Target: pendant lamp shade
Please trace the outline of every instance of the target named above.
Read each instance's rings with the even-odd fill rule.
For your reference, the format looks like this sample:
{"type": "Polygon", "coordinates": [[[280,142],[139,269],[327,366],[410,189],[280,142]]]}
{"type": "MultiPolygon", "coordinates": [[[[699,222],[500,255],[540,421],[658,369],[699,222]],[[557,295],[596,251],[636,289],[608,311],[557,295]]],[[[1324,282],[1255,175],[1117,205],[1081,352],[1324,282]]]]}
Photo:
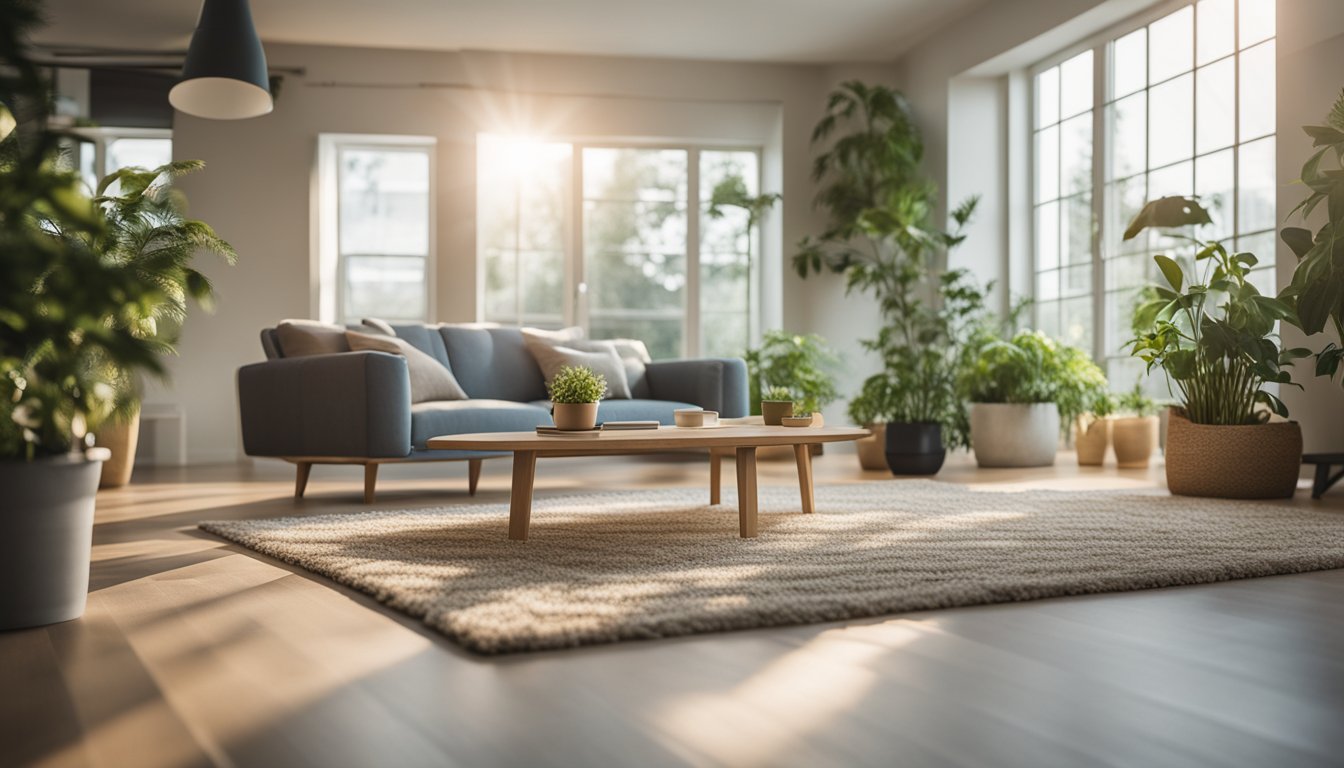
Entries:
{"type": "Polygon", "coordinates": [[[268,114],[273,108],[265,53],[255,29],[247,0],[204,0],[199,22],[191,40],[181,79],[169,92],[169,101],[178,110],[195,116],[213,119],[242,119],[268,114]]]}

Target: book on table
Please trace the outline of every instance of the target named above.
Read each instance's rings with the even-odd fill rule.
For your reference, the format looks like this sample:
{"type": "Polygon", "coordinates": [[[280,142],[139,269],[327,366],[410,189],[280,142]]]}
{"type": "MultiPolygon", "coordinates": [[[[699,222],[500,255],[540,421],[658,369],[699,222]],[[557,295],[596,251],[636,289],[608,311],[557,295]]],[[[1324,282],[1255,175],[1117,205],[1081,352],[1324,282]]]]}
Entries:
{"type": "Polygon", "coordinates": [[[629,421],[606,421],[599,425],[600,428],[606,430],[630,430],[651,429],[655,430],[660,427],[660,423],[655,420],[631,420],[629,421]]]}
{"type": "Polygon", "coordinates": [[[600,436],[602,431],[601,425],[593,429],[587,430],[562,430],[553,426],[542,426],[538,425],[536,429],[537,434],[541,436],[571,438],[595,438],[600,436]]]}

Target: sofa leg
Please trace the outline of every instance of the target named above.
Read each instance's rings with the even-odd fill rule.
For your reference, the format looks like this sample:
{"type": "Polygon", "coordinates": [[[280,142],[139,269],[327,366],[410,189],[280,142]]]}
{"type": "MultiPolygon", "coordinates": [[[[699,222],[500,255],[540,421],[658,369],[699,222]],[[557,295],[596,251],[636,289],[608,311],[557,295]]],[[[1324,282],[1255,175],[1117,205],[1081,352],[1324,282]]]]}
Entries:
{"type": "Polygon", "coordinates": [[[303,499],[310,474],[312,466],[311,462],[297,462],[296,467],[295,490],[294,495],[296,499],[303,499]]]}
{"type": "Polygon", "coordinates": [[[365,465],[364,500],[365,505],[374,503],[375,495],[375,489],[379,464],[371,462],[365,465]]]}
{"type": "Polygon", "coordinates": [[[469,495],[473,496],[476,495],[478,485],[482,467],[483,459],[469,459],[468,463],[469,475],[468,479],[469,485],[469,495]]]}

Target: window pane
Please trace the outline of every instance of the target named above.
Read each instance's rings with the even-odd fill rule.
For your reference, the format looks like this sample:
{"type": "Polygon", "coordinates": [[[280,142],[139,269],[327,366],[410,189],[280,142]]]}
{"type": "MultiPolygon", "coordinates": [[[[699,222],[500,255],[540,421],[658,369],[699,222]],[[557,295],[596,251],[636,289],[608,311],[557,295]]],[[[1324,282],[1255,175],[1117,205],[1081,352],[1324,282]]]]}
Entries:
{"type": "Polygon", "coordinates": [[[352,321],[362,317],[377,317],[395,321],[408,321],[423,320],[426,314],[425,261],[424,257],[398,256],[350,256],[345,258],[345,281],[344,312],[346,321],[352,321]]]}
{"type": "Polygon", "coordinates": [[[1093,105],[1093,86],[1094,76],[1092,51],[1088,50],[1065,61],[1060,67],[1061,110],[1060,115],[1062,119],[1090,110],[1093,105]]]}
{"type": "Polygon", "coordinates": [[[345,254],[414,255],[424,257],[428,252],[429,222],[429,165],[427,152],[419,150],[383,149],[344,149],[340,152],[339,193],[340,221],[340,253],[345,254]]]}
{"type": "Polygon", "coordinates": [[[135,167],[153,169],[172,161],[172,141],[168,138],[122,138],[109,141],[106,148],[106,163],[105,174],[126,167],[135,167]]]}
{"type": "Polygon", "coordinates": [[[1059,202],[1050,202],[1037,207],[1036,232],[1037,269],[1041,270],[1056,268],[1059,264],[1059,202]]]}
{"type": "Polygon", "coordinates": [[[1061,270],[1060,285],[1060,295],[1066,298],[1084,296],[1090,294],[1092,289],[1092,266],[1088,264],[1071,267],[1061,270]]]}
{"type": "Polygon", "coordinates": [[[1234,19],[1235,15],[1234,0],[1200,0],[1197,6],[1197,64],[1204,64],[1230,54],[1235,51],[1234,28],[1234,19]]]}
{"type": "Polygon", "coordinates": [[[1057,336],[1066,343],[1091,351],[1093,343],[1093,315],[1092,300],[1089,295],[1077,298],[1060,301],[1060,328],[1057,336]]]}
{"type": "Polygon", "coordinates": [[[1110,139],[1112,143],[1107,178],[1126,177],[1144,171],[1146,162],[1146,94],[1138,93],[1115,102],[1106,109],[1110,120],[1110,139]]]}
{"type": "Polygon", "coordinates": [[[518,322],[517,291],[516,250],[511,248],[487,248],[483,250],[485,275],[484,318],[489,321],[504,322],[518,322]]]}
{"type": "Polygon", "coordinates": [[[1053,199],[1059,196],[1059,126],[1052,126],[1038,132],[1036,136],[1036,202],[1053,199]]]}
{"type": "Polygon", "coordinates": [[[1192,110],[1193,106],[1192,75],[1188,74],[1154,87],[1150,90],[1149,123],[1149,167],[1162,166],[1191,156],[1193,127],[1192,110]]]}
{"type": "Polygon", "coordinates": [[[1275,35],[1276,31],[1275,8],[1275,0],[1240,0],[1239,5],[1240,10],[1239,31],[1239,46],[1243,48],[1275,35]]]}
{"type": "Polygon", "coordinates": [[[1090,195],[1082,194],[1063,201],[1065,215],[1062,222],[1061,242],[1066,249],[1064,255],[1066,264],[1090,264],[1092,260],[1092,211],[1090,195]]]}
{"type": "Polygon", "coordinates": [[[1196,151],[1201,154],[1232,145],[1235,140],[1235,64],[1231,57],[1197,70],[1197,99],[1195,115],[1197,128],[1196,137],[1196,151]]]}
{"type": "Polygon", "coordinates": [[[1040,127],[1057,122],[1059,118],[1059,67],[1052,67],[1036,75],[1036,127],[1040,127]]]}
{"type": "Polygon", "coordinates": [[[1119,180],[1109,185],[1106,202],[1107,220],[1106,230],[1108,243],[1106,251],[1108,255],[1123,253],[1146,248],[1147,240],[1147,231],[1128,241],[1122,240],[1122,236],[1129,224],[1141,209],[1147,198],[1145,176],[1140,175],[1126,179],[1119,180]]]}
{"type": "Polygon", "coordinates": [[[1191,161],[1186,161],[1174,165],[1154,170],[1149,175],[1149,186],[1148,199],[1152,200],[1169,196],[1188,196],[1194,193],[1192,173],[1193,165],[1191,161]]]}
{"type": "Polygon", "coordinates": [[[1052,270],[1037,275],[1037,282],[1036,295],[1037,301],[1044,302],[1048,302],[1059,298],[1060,294],[1060,270],[1052,270]]]}
{"type": "Polygon", "coordinates": [[[1238,228],[1242,233],[1275,228],[1275,192],[1275,137],[1268,137],[1241,146],[1239,150],[1238,181],[1239,202],[1238,207],[1238,228]]]}
{"type": "Polygon", "coordinates": [[[1196,193],[1204,207],[1208,210],[1213,223],[1205,236],[1212,239],[1222,239],[1233,235],[1232,214],[1234,181],[1233,158],[1233,149],[1227,149],[1197,159],[1195,169],[1195,187],[1196,193]]]}
{"type": "Polygon", "coordinates": [[[750,211],[738,206],[721,206],[718,217],[708,216],[708,203],[717,187],[745,189],[748,195],[756,195],[759,184],[758,157],[754,151],[701,151],[700,156],[700,183],[702,206],[700,221],[700,315],[701,347],[699,354],[710,356],[739,356],[749,344],[754,253],[757,249],[757,232],[751,231],[750,211]]]}
{"type": "Polygon", "coordinates": [[[1240,88],[1240,137],[1242,141],[1273,133],[1275,129],[1276,110],[1275,95],[1275,42],[1271,40],[1241,53],[1240,88]]]}
{"type": "MultiPolygon", "coordinates": [[[[1254,254],[1257,258],[1256,271],[1267,270],[1272,272],[1276,259],[1275,251],[1278,241],[1276,232],[1272,230],[1251,235],[1244,235],[1236,239],[1236,253],[1246,252],[1254,254]]],[[[1256,284],[1262,293],[1266,293],[1263,286],[1256,284]]]]}
{"type": "Polygon", "coordinates": [[[1060,125],[1061,195],[1065,196],[1091,189],[1092,175],[1092,114],[1086,113],[1065,121],[1060,125]]]}
{"type": "Polygon", "coordinates": [[[584,272],[587,282],[590,331],[595,338],[620,336],[643,339],[655,357],[674,357],[684,354],[685,289],[687,280],[686,239],[687,152],[681,150],[585,148],[583,154],[584,193],[584,272]]]}
{"type": "Polygon", "coordinates": [[[1187,6],[1149,25],[1149,82],[1157,83],[1193,68],[1193,7],[1187,6]]]}
{"type": "Polygon", "coordinates": [[[1036,328],[1048,336],[1055,338],[1060,338],[1060,313],[1058,300],[1040,303],[1035,306],[1036,328]]]}
{"type": "Polygon", "coordinates": [[[1147,52],[1146,48],[1147,34],[1146,28],[1141,28],[1115,41],[1113,49],[1112,98],[1119,98],[1139,90],[1146,86],[1147,62],[1147,52]]]}

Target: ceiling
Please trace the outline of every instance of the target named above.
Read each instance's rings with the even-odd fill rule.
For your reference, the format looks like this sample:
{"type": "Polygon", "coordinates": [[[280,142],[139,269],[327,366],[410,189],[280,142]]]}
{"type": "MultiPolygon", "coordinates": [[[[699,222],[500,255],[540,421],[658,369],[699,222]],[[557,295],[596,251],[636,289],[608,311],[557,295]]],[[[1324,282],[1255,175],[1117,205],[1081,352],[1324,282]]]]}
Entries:
{"type": "MultiPolygon", "coordinates": [[[[253,15],[263,41],[355,46],[450,50],[481,50],[796,63],[890,62],[927,34],[987,0],[252,0],[253,15]]],[[[37,36],[38,42],[108,48],[180,49],[186,46],[199,11],[199,0],[119,0],[110,3],[85,0],[46,0],[50,25],[37,36]]]]}

